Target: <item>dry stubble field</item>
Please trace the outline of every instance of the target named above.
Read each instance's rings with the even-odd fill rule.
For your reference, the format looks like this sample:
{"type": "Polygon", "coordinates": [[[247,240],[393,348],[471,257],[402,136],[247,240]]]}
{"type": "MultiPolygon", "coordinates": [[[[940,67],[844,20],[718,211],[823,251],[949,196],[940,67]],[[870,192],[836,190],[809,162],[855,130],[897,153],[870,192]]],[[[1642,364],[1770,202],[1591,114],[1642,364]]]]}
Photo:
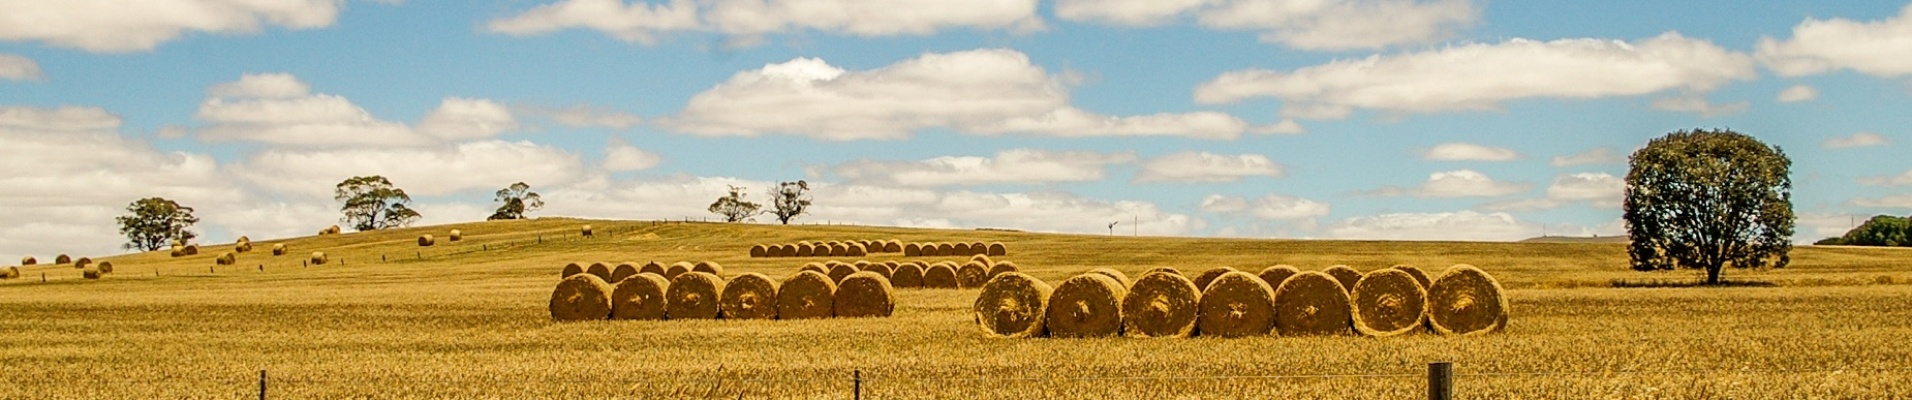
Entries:
{"type": "Polygon", "coordinates": [[[1692,272],[1649,274],[1627,271],[1622,245],[1404,242],[1291,241],[1118,237],[837,226],[728,225],[544,219],[260,241],[234,265],[207,271],[226,246],[208,246],[199,256],[172,258],[162,252],[109,257],[118,270],[101,281],[84,281],[71,266],[27,266],[22,278],[0,284],[0,398],[250,398],[258,395],[258,370],[268,370],[273,398],[850,398],[852,371],[861,370],[863,398],[1354,398],[1393,399],[1423,397],[1427,362],[1453,361],[1458,398],[1893,398],[1912,394],[1912,253],[1901,249],[1796,248],[1793,267],[1771,271],[1728,271],[1727,277],[1778,283],[1780,287],[1632,289],[1606,288],[1611,279],[1689,279],[1692,272]],[[758,272],[783,278],[814,258],[748,259],[748,245],[796,240],[891,239],[915,241],[1003,241],[1024,271],[1053,282],[1093,267],[1112,267],[1130,274],[1163,264],[1191,273],[1217,265],[1258,268],[1280,262],[1314,270],[1338,263],[1368,270],[1404,262],[1437,271],[1453,263],[1472,263],[1494,274],[1510,291],[1513,315],[1507,332],[1485,337],[1165,339],[1002,339],[985,337],[967,312],[977,290],[902,290],[893,319],[771,321],[550,322],[545,305],[565,261],[715,260],[729,273],[758,272]],[[462,229],[466,240],[419,249],[416,235],[462,229]],[[332,255],[333,264],[302,268],[300,260],[316,249],[332,255]],[[292,255],[273,258],[268,248],[286,242],[292,255]],[[577,227],[594,224],[598,237],[579,239],[577,227]]]}

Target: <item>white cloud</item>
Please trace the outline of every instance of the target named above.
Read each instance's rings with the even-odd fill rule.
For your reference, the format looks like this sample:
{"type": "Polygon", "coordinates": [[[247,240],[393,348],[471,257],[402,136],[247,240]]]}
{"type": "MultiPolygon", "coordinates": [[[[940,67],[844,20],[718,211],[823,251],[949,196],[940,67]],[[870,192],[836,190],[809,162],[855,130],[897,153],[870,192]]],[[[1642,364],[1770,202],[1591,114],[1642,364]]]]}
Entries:
{"type": "Polygon", "coordinates": [[[674,0],[667,3],[637,2],[630,5],[621,0],[563,0],[538,6],[515,15],[490,21],[486,28],[493,32],[519,36],[542,34],[565,29],[581,28],[595,30],[627,42],[654,44],[663,36],[680,32],[715,32],[733,36],[734,41],[755,42],[760,35],[810,30],[867,37],[909,35],[927,35],[952,28],[998,29],[1025,31],[1041,29],[1044,25],[1036,13],[1036,0],[985,0],[954,2],[931,0],[856,1],[852,0],[674,0]]]}
{"type": "Polygon", "coordinates": [[[1204,198],[1199,208],[1204,212],[1217,213],[1234,213],[1246,211],[1250,205],[1245,198],[1222,195],[1211,195],[1204,198]]]}
{"type": "Polygon", "coordinates": [[[1518,219],[1507,213],[1479,213],[1471,211],[1434,213],[1400,213],[1350,218],[1334,224],[1328,228],[1329,236],[1342,239],[1383,240],[1442,240],[1465,241],[1513,241],[1539,236],[1543,231],[1539,224],[1518,219]]]}
{"type": "Polygon", "coordinates": [[[632,128],[642,123],[643,119],[636,115],[619,111],[603,109],[584,104],[579,104],[562,108],[555,108],[532,106],[524,106],[512,108],[515,112],[530,116],[548,118],[564,126],[578,128],[602,127],[623,130],[632,128]]]}
{"type": "Polygon", "coordinates": [[[1261,154],[1248,154],[1228,155],[1205,152],[1185,151],[1166,155],[1146,161],[1141,165],[1142,169],[1131,182],[1136,183],[1162,182],[1197,183],[1234,182],[1249,177],[1280,177],[1285,175],[1284,168],[1261,154]]]}
{"type": "Polygon", "coordinates": [[[245,74],[237,81],[216,84],[208,89],[208,96],[215,98],[246,98],[269,99],[284,99],[304,97],[310,95],[311,86],[290,73],[263,73],[261,74],[245,74]]]}
{"type": "Polygon", "coordinates": [[[1784,76],[1798,76],[1824,73],[1840,69],[1847,69],[1878,77],[1894,77],[1912,74],[1912,51],[1912,4],[1907,4],[1897,16],[1878,21],[1862,22],[1839,18],[1823,20],[1809,18],[1794,27],[1791,39],[1783,41],[1763,36],[1756,46],[1756,55],[1767,67],[1784,76]]]}
{"type": "Polygon", "coordinates": [[[1111,164],[1135,162],[1134,154],[1127,153],[1110,154],[1091,152],[1055,152],[1032,149],[1012,149],[998,152],[995,157],[955,156],[937,157],[919,161],[889,161],[859,160],[838,165],[831,169],[837,175],[852,183],[917,187],[933,187],[959,185],[1014,184],[1039,184],[1069,182],[1083,182],[1101,180],[1105,175],[1105,167],[1111,164]]]}
{"type": "Polygon", "coordinates": [[[1257,217],[1265,219],[1284,220],[1309,219],[1328,215],[1331,211],[1331,206],[1328,204],[1304,198],[1274,194],[1268,194],[1256,200],[1250,212],[1257,217]]]}
{"type": "Polygon", "coordinates": [[[1850,201],[1850,204],[1861,207],[1912,209],[1912,194],[1904,194],[1902,195],[1892,195],[1869,198],[1857,198],[1850,201]]]}
{"type": "Polygon", "coordinates": [[[1546,189],[1546,197],[1514,200],[1485,204],[1480,208],[1491,211],[1537,210],[1558,208],[1570,204],[1583,201],[1595,208],[1610,209],[1619,208],[1624,200],[1625,182],[1623,178],[1604,173],[1577,173],[1558,175],[1546,189]]]}
{"type": "Polygon", "coordinates": [[[1885,145],[1889,143],[1889,139],[1882,135],[1872,132],[1858,132],[1851,135],[1837,137],[1829,139],[1822,143],[1822,147],[1828,149],[1837,149],[1881,146],[1885,145]]]}
{"type": "Polygon", "coordinates": [[[1524,157],[1512,149],[1460,142],[1443,143],[1422,152],[1423,159],[1441,161],[1510,161],[1519,159],[1524,157]]]}
{"type": "Polygon", "coordinates": [[[1787,88],[1778,93],[1775,100],[1782,103],[1792,103],[1810,101],[1814,100],[1818,98],[1818,92],[1814,87],[1806,85],[1798,84],[1787,88]]]}
{"type": "Polygon", "coordinates": [[[1453,37],[1456,31],[1474,24],[1478,18],[1479,10],[1469,0],[1445,0],[1423,1],[1401,0],[1060,0],[1054,6],[1058,17],[1069,20],[1131,26],[1160,25],[1192,13],[1202,26],[1214,29],[1259,31],[1261,41],[1307,50],[1335,50],[1370,49],[1405,44],[1429,43],[1453,37]]]}
{"type": "Polygon", "coordinates": [[[264,188],[283,193],[330,199],[335,184],[355,176],[382,175],[413,196],[434,196],[469,190],[491,191],[516,182],[526,182],[538,187],[562,185],[581,179],[584,174],[579,157],[563,150],[523,141],[513,142],[489,140],[447,146],[304,150],[269,149],[252,155],[229,169],[228,173],[264,188]]]}
{"type": "Polygon", "coordinates": [[[255,34],[269,24],[295,30],[326,27],[333,24],[343,2],[338,0],[296,0],[274,1],[226,0],[157,0],[135,1],[101,0],[0,0],[0,8],[8,11],[0,15],[0,41],[42,41],[55,46],[76,48],[92,52],[150,51],[160,43],[171,40],[188,31],[222,34],[255,34]]]}
{"type": "Polygon", "coordinates": [[[1544,42],[1519,38],[1496,44],[1470,44],[1420,52],[1338,61],[1288,72],[1254,69],[1227,72],[1197,87],[1195,97],[1199,103],[1230,103],[1258,97],[1275,97],[1283,101],[1283,115],[1313,119],[1345,118],[1354,107],[1401,113],[1429,113],[1466,110],[1496,110],[1506,101],[1534,98],[1581,99],[1647,94],[1676,89],[1691,93],[1704,93],[1733,80],[1755,79],[1752,57],[1721,48],[1705,40],[1691,39],[1671,32],[1637,42],[1591,39],[1567,39],[1544,42]]]}
{"type": "Polygon", "coordinates": [[[637,171],[651,168],[662,162],[662,157],[655,153],[632,146],[621,140],[613,138],[606,147],[606,157],[599,168],[611,171],[637,171]]]}
{"type": "Polygon", "coordinates": [[[1874,177],[1864,177],[1859,179],[1859,183],[1866,185],[1877,186],[1899,186],[1912,185],[1912,170],[1909,170],[1896,176],[1886,177],[1882,176],[1874,177]]]}
{"type": "Polygon", "coordinates": [[[0,52],[0,80],[18,80],[23,81],[38,80],[43,78],[40,66],[32,59],[22,56],[0,52]]]}
{"type": "Polygon", "coordinates": [[[271,74],[247,74],[237,81],[215,85],[208,90],[209,97],[201,103],[195,117],[209,124],[198,129],[200,139],[210,141],[242,141],[291,146],[317,147],[390,146],[419,146],[455,140],[484,139],[517,128],[516,120],[505,107],[489,100],[448,97],[424,117],[416,129],[401,123],[382,120],[342,96],[310,93],[310,86],[290,74],[275,73],[271,74]]]}
{"type": "Polygon", "coordinates": [[[1269,135],[1296,135],[1308,132],[1305,127],[1299,124],[1293,118],[1285,118],[1276,124],[1256,126],[1250,129],[1251,133],[1269,135]]]}
{"type": "Polygon", "coordinates": [[[103,109],[91,107],[61,107],[52,109],[29,107],[0,106],[0,129],[34,132],[79,131],[110,131],[118,128],[123,121],[120,117],[112,114],[103,109]]]}
{"type": "Polygon", "coordinates": [[[1864,218],[1850,214],[1837,214],[1814,212],[1801,212],[1796,215],[1796,222],[1800,235],[1795,236],[1795,242],[1811,243],[1823,238],[1842,236],[1857,224],[1864,222],[1864,218]]]}
{"type": "Polygon", "coordinates": [[[1527,183],[1499,182],[1486,175],[1476,171],[1464,169],[1460,170],[1431,173],[1426,182],[1417,187],[1407,188],[1388,186],[1372,191],[1362,192],[1362,194],[1387,197],[1404,196],[1445,198],[1458,197],[1497,197],[1515,194],[1528,190],[1532,185],[1527,183]]]}
{"type": "Polygon", "coordinates": [[[442,140],[461,140],[489,138],[503,132],[516,129],[518,124],[511,112],[502,105],[489,100],[449,97],[442,100],[439,106],[425,115],[416,128],[419,132],[442,140]]]}
{"type": "Polygon", "coordinates": [[[1565,156],[1554,156],[1549,164],[1555,167],[1563,167],[1596,164],[1622,164],[1627,162],[1626,157],[1619,155],[1610,148],[1606,147],[1598,147],[1583,152],[1565,156]]]}
{"type": "Polygon", "coordinates": [[[1649,104],[1650,108],[1662,111],[1692,113],[1709,118],[1719,116],[1743,113],[1750,109],[1750,103],[1745,101],[1727,104],[1719,104],[1713,103],[1702,97],[1695,95],[1681,95],[1655,99],[1649,104]]]}
{"type": "Polygon", "coordinates": [[[995,124],[983,124],[969,128],[970,132],[985,134],[1026,133],[1068,137],[1125,136],[1181,136],[1206,139],[1235,139],[1247,128],[1247,123],[1228,114],[1216,112],[1162,113],[1149,115],[1121,117],[1100,115],[1071,107],[1053,110],[1040,115],[1012,117],[995,124]]]}

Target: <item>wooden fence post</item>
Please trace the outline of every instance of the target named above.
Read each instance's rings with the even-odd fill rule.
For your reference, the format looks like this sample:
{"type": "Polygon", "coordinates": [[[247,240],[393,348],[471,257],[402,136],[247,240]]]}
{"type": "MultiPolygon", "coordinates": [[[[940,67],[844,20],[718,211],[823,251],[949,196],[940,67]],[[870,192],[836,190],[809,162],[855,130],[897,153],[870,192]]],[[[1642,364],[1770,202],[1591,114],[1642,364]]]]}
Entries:
{"type": "Polygon", "coordinates": [[[1452,400],[1452,366],[1451,362],[1434,362],[1429,364],[1428,369],[1428,400],[1452,400]]]}
{"type": "Polygon", "coordinates": [[[267,378],[266,371],[262,369],[259,376],[259,400],[266,400],[267,396],[267,378]]]}
{"type": "Polygon", "coordinates": [[[858,370],[853,370],[853,398],[856,400],[861,400],[861,386],[860,369],[856,369],[858,370]]]}

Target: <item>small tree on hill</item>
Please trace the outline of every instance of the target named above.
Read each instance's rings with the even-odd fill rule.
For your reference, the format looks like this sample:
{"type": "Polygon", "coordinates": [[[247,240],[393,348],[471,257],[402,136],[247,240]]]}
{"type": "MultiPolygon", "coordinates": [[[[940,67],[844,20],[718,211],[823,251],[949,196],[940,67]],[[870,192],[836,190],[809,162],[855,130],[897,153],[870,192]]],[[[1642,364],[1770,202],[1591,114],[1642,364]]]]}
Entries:
{"type": "Polygon", "coordinates": [[[518,182],[497,191],[495,201],[503,204],[486,220],[507,220],[524,219],[527,213],[541,209],[544,204],[539,194],[529,191],[530,186],[523,182],[518,182]]]}
{"type": "Polygon", "coordinates": [[[1651,141],[1632,155],[1626,181],[1624,215],[1631,241],[1629,252],[1632,268],[1639,270],[1669,270],[1677,267],[1706,269],[1708,284],[1719,283],[1721,268],[1727,265],[1742,268],[1761,266],[1784,267],[1789,261],[1790,240],[1795,224],[1790,198],[1790,161],[1782,150],[1731,130],[1678,131],[1651,141]]]}
{"type": "Polygon", "coordinates": [[[180,205],[174,201],[158,197],[135,200],[127,206],[128,215],[117,217],[121,232],[130,240],[121,247],[131,250],[151,251],[161,249],[175,239],[181,243],[189,243],[197,234],[188,229],[199,221],[193,214],[193,208],[180,205]]]}
{"type": "Polygon", "coordinates": [[[794,182],[779,182],[778,186],[771,189],[769,193],[773,199],[773,209],[770,213],[776,216],[780,223],[787,224],[797,216],[805,214],[811,203],[811,199],[807,192],[809,188],[806,181],[801,180],[794,182]]]}
{"type": "Polygon", "coordinates": [[[761,205],[757,203],[746,201],[744,192],[745,188],[731,185],[727,195],[720,197],[709,206],[708,210],[724,217],[727,222],[740,222],[748,219],[760,213],[761,205]]]}
{"type": "Polygon", "coordinates": [[[402,189],[396,187],[383,176],[374,176],[350,178],[338,184],[335,190],[335,199],[342,202],[341,211],[344,215],[340,221],[359,231],[367,231],[406,226],[422,217],[418,212],[408,207],[411,199],[402,189]]]}

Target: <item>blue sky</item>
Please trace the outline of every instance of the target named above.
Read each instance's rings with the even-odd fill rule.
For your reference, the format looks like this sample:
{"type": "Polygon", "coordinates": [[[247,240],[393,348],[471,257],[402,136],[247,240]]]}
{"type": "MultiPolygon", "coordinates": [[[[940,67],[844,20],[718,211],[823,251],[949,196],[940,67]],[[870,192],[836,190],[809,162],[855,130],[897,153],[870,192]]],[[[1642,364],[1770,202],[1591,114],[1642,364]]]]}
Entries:
{"type": "Polygon", "coordinates": [[[1681,128],[1731,128],[1783,147],[1792,158],[1800,242],[1844,232],[1852,217],[1912,210],[1912,158],[1902,156],[1912,102],[1912,12],[1904,2],[1237,0],[1033,0],[856,2],[839,0],[529,1],[0,1],[0,145],[9,193],[0,194],[0,255],[113,252],[120,241],[111,219],[132,199],[161,195],[198,208],[207,241],[303,235],[337,222],[330,186],[353,175],[383,174],[413,193],[427,224],[477,220],[490,213],[490,191],[527,181],[550,202],[538,215],[613,218],[695,218],[729,184],[749,187],[757,201],[774,181],[804,179],[818,183],[816,213],[800,221],[1096,233],[1118,218],[1126,231],[1160,235],[1307,238],[1510,240],[1549,234],[1620,234],[1618,202],[1625,155],[1651,138],[1681,128]]]}

